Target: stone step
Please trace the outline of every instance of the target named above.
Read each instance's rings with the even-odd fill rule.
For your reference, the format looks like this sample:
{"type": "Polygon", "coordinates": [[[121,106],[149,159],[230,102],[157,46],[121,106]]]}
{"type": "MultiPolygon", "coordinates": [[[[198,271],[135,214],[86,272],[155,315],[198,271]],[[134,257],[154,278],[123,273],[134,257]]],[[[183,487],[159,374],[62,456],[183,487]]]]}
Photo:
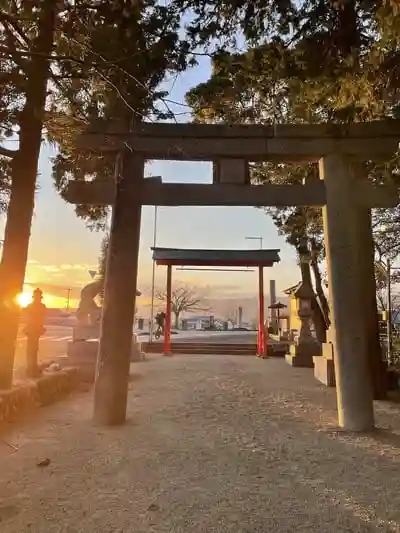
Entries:
{"type": "MultiPolygon", "coordinates": [[[[196,342],[190,341],[188,342],[172,342],[171,347],[171,352],[178,354],[195,354],[204,355],[208,354],[213,355],[256,355],[257,351],[257,346],[255,343],[249,344],[232,344],[226,343],[196,342]]],[[[284,357],[287,351],[286,345],[282,344],[277,344],[273,345],[268,345],[268,357],[284,357]]],[[[163,354],[163,343],[159,342],[155,342],[151,343],[143,343],[142,348],[146,353],[163,354]]]]}
{"type": "MultiPolygon", "coordinates": [[[[257,350],[256,344],[238,344],[216,343],[207,343],[201,342],[197,343],[193,342],[180,342],[171,344],[171,353],[192,354],[205,354],[228,355],[255,355],[257,350]]],[[[149,343],[146,345],[142,345],[143,349],[148,353],[163,353],[163,343],[149,343]]]]}

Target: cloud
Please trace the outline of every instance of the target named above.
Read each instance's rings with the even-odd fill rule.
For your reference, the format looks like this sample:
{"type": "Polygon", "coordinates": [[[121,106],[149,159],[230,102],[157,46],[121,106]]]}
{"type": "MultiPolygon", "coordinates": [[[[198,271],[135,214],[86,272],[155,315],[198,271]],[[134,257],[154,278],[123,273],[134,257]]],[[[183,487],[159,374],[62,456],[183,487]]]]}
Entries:
{"type": "Polygon", "coordinates": [[[82,271],[97,270],[97,267],[89,264],[61,264],[60,267],[61,270],[71,271],[82,271]]]}
{"type": "Polygon", "coordinates": [[[59,267],[55,265],[40,265],[40,269],[41,268],[47,272],[55,273],[60,271],[59,267]]]}
{"type": "MultiPolygon", "coordinates": [[[[69,290],[70,292],[70,298],[79,298],[81,290],[81,287],[73,286],[58,285],[44,282],[29,282],[25,281],[25,286],[29,286],[30,288],[39,287],[43,291],[52,295],[58,297],[66,298],[69,290]]],[[[30,290],[28,287],[28,291],[30,290]]]]}

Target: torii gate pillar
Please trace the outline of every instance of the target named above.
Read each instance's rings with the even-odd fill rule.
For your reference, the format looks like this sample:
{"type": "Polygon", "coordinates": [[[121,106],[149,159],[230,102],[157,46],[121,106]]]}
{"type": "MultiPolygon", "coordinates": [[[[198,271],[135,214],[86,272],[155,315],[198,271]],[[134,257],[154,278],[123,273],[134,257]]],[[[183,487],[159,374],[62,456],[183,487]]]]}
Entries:
{"type": "Polygon", "coordinates": [[[125,423],[126,415],[132,336],[136,302],[138,261],[141,215],[141,193],[143,181],[144,158],[127,151],[117,156],[115,194],[108,251],[104,297],[94,396],[94,422],[103,425],[116,425],[125,423]]]}
{"type": "Polygon", "coordinates": [[[327,201],[323,209],[323,214],[331,306],[332,328],[331,333],[334,347],[335,369],[339,425],[347,430],[358,431],[369,431],[374,427],[373,404],[373,395],[368,357],[368,348],[365,328],[364,291],[365,287],[364,272],[362,261],[365,256],[362,252],[363,243],[359,236],[360,208],[354,195],[355,175],[347,157],[337,154],[331,154],[320,160],[320,176],[325,182],[327,201]]]}

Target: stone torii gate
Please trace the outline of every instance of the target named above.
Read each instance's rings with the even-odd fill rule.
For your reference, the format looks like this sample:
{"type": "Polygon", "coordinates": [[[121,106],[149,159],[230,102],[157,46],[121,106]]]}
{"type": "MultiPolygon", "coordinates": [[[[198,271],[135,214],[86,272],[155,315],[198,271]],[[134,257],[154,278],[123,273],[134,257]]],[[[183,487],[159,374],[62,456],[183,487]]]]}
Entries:
{"type": "Polygon", "coordinates": [[[339,426],[349,430],[363,431],[372,429],[374,424],[371,378],[373,359],[368,363],[368,327],[376,321],[373,308],[374,292],[370,207],[392,207],[398,204],[397,190],[385,185],[374,185],[366,180],[362,164],[364,160],[389,159],[398,149],[400,137],[400,120],[344,125],[276,125],[272,126],[139,123],[126,133],[118,124],[99,124],[76,140],[80,149],[117,155],[115,183],[70,182],[68,192],[71,203],[113,204],[113,211],[95,394],[94,419],[98,422],[111,425],[125,422],[126,414],[130,347],[135,299],[141,211],[141,205],[276,206],[323,205],[323,213],[332,317],[332,338],[334,346],[339,426]],[[214,183],[206,185],[190,184],[163,184],[143,177],[144,161],[156,159],[213,161],[214,166],[214,183]],[[249,162],[266,161],[319,161],[320,180],[299,185],[251,185],[249,181],[249,162]]]}

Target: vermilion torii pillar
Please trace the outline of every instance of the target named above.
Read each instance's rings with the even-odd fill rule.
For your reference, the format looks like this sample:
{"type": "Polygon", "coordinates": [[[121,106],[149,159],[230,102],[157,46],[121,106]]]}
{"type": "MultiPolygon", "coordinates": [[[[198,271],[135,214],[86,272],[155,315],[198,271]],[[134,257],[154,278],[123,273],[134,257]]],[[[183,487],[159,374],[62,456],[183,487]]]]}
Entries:
{"type": "Polygon", "coordinates": [[[167,267],[167,279],[166,302],[166,313],[164,327],[164,355],[166,356],[171,355],[171,325],[172,303],[172,266],[170,263],[167,267]]]}
{"type": "Polygon", "coordinates": [[[265,357],[267,348],[266,343],[265,332],[265,328],[264,295],[264,275],[263,266],[259,266],[258,273],[259,288],[258,301],[259,312],[258,313],[258,330],[257,355],[260,357],[265,357]]]}

